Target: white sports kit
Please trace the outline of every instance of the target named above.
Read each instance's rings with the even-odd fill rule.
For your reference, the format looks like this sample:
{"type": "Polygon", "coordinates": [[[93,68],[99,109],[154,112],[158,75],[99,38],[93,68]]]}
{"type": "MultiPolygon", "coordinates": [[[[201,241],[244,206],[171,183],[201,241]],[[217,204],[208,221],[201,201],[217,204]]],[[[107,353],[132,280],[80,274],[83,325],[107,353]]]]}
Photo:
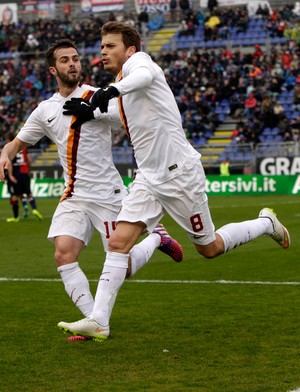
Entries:
{"type": "MultiPolygon", "coordinates": [[[[72,98],[82,98],[89,99],[97,89],[88,85],[82,84],[76,88],[72,94],[65,98],[58,92],[49,99],[40,103],[38,107],[31,114],[17,136],[22,141],[34,145],[45,135],[57,145],[60,162],[63,168],[65,186],[65,190],[60,202],[54,214],[48,236],[49,240],[60,235],[68,235],[80,239],[87,245],[93,233],[93,226],[100,232],[104,248],[106,251],[108,237],[112,232],[117,215],[121,207],[121,201],[127,192],[119,173],[113,164],[111,148],[111,130],[112,116],[105,114],[101,116],[102,122],[93,120],[83,124],[80,129],[72,130],[71,125],[77,117],[62,114],[64,103],[72,98]]],[[[118,120],[121,127],[120,119],[118,120]]]]}
{"type": "Polygon", "coordinates": [[[205,192],[205,174],[200,160],[201,156],[191,145],[186,138],[182,125],[180,113],[173,94],[170,88],[166,88],[165,77],[161,68],[153,62],[150,56],[143,52],[137,52],[127,60],[118,76],[116,83],[110,84],[119,90],[119,110],[123,125],[133,143],[138,170],[129,195],[122,200],[122,209],[118,217],[118,221],[124,220],[132,222],[139,220],[146,223],[148,231],[152,230],[163,215],[165,211],[187,232],[193,242],[205,245],[215,240],[214,228],[208,207],[207,196],[205,192]]]}

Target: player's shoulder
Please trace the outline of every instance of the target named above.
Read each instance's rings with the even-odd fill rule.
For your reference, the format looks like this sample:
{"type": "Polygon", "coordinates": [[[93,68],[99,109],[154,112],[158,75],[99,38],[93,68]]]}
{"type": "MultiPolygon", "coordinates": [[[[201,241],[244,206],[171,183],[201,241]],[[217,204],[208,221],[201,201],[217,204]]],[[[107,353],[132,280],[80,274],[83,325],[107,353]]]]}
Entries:
{"type": "Polygon", "coordinates": [[[40,102],[38,105],[38,108],[46,108],[49,104],[56,103],[61,103],[62,101],[62,96],[57,92],[56,92],[49,98],[40,102]]]}
{"type": "Polygon", "coordinates": [[[95,91],[99,89],[99,88],[91,86],[92,85],[85,84],[83,83],[77,88],[80,89],[83,91],[90,91],[88,90],[95,91]]]}
{"type": "Polygon", "coordinates": [[[147,69],[154,75],[154,77],[157,72],[157,68],[158,66],[156,64],[148,54],[144,52],[137,52],[129,58],[125,63],[123,66],[123,75],[125,76],[129,73],[133,72],[137,69],[142,68],[147,69]]]}
{"type": "Polygon", "coordinates": [[[143,52],[136,52],[126,61],[125,65],[129,66],[133,64],[142,63],[151,63],[152,61],[152,59],[147,53],[143,52]]]}

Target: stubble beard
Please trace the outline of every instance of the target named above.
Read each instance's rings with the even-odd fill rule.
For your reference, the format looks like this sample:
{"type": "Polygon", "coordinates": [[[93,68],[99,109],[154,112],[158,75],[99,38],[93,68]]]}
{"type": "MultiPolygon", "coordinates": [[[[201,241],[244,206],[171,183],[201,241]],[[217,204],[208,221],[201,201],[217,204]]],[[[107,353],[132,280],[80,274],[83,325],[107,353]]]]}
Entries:
{"type": "Polygon", "coordinates": [[[79,74],[76,75],[76,78],[75,76],[73,77],[67,74],[63,73],[61,73],[57,71],[57,75],[61,80],[62,83],[67,87],[72,88],[78,85],[79,81],[80,81],[81,75],[79,74]]]}

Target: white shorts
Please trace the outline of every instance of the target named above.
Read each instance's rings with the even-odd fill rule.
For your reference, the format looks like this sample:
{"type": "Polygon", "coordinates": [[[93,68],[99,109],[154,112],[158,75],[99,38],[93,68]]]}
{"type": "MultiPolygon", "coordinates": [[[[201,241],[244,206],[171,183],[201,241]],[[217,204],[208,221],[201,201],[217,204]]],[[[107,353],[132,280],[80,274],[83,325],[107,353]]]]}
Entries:
{"type": "Polygon", "coordinates": [[[73,199],[67,199],[58,204],[52,220],[48,235],[49,240],[53,241],[55,237],[63,235],[68,235],[83,241],[86,246],[87,246],[94,232],[94,228],[100,233],[104,249],[106,252],[108,240],[112,232],[115,228],[116,219],[121,207],[120,202],[113,204],[99,204],[92,202],[77,201],[73,199]]]}
{"type": "Polygon", "coordinates": [[[161,184],[153,186],[149,185],[144,176],[138,171],[130,189],[130,193],[122,200],[122,208],[118,216],[117,221],[122,221],[135,222],[140,221],[146,224],[148,232],[151,232],[166,212],[185,230],[193,243],[203,245],[207,245],[215,240],[215,228],[211,218],[207,196],[205,192],[205,174],[201,163],[199,160],[191,170],[183,172],[182,174],[171,180],[161,184]]]}

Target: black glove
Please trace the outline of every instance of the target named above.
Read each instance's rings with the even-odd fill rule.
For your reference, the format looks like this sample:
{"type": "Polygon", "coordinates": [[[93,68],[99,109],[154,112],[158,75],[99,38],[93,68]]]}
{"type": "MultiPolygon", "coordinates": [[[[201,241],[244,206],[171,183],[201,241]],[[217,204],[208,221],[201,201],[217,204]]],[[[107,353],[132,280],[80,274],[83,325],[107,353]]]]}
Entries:
{"type": "Polygon", "coordinates": [[[67,101],[66,102],[63,107],[63,109],[67,109],[62,113],[65,115],[73,115],[77,116],[77,119],[73,123],[71,126],[72,130],[80,126],[85,122],[86,122],[95,118],[93,113],[96,108],[87,100],[85,100],[81,98],[71,98],[71,100],[67,101]]]}
{"type": "Polygon", "coordinates": [[[99,107],[101,112],[107,112],[108,108],[108,104],[109,100],[115,97],[119,97],[119,92],[115,87],[111,86],[108,87],[104,89],[101,88],[97,91],[95,93],[92,98],[92,105],[95,107],[99,107]]]}

